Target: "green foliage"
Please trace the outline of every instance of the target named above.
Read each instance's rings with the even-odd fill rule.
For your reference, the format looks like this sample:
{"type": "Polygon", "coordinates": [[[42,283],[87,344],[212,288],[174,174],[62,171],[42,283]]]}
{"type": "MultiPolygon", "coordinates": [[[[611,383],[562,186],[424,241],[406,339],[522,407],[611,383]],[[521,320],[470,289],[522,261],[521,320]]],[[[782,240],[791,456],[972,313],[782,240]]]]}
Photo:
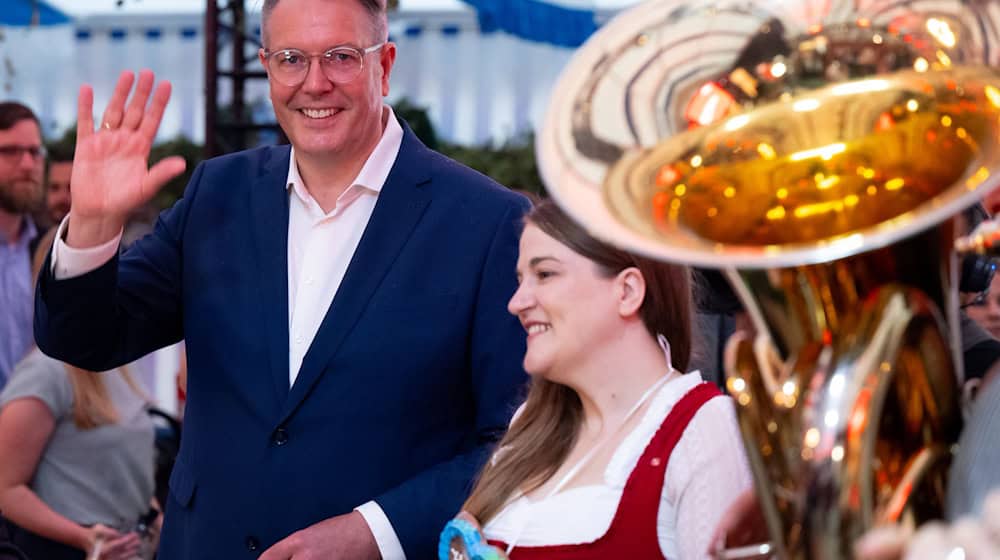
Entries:
{"type": "Polygon", "coordinates": [[[469,147],[439,141],[425,109],[414,105],[405,98],[394,104],[394,112],[407,122],[418,138],[427,145],[462,163],[491,177],[507,187],[544,196],[544,187],[540,178],[535,158],[533,135],[527,134],[508,141],[499,147],[487,145],[469,147]]]}
{"type": "Polygon", "coordinates": [[[513,189],[532,193],[543,196],[545,192],[538,170],[534,150],[534,136],[529,134],[511,140],[499,147],[492,147],[488,145],[475,147],[466,147],[448,144],[440,146],[441,152],[458,161],[491,177],[501,184],[513,189]]]}
{"type": "Polygon", "coordinates": [[[49,159],[55,161],[66,161],[68,155],[68,159],[72,159],[75,151],[76,131],[76,125],[69,129],[58,139],[53,141],[47,142],[46,146],[49,153],[49,159]]]}
{"type": "Polygon", "coordinates": [[[416,136],[427,146],[432,149],[437,150],[440,148],[438,139],[433,126],[425,109],[412,104],[409,100],[404,98],[397,102],[393,106],[393,110],[396,115],[406,121],[416,136]]]}
{"type": "Polygon", "coordinates": [[[173,179],[164,186],[152,201],[160,210],[171,206],[182,194],[196,167],[203,159],[203,146],[195,143],[183,136],[179,136],[172,140],[153,146],[150,156],[150,165],[155,163],[169,156],[181,156],[186,162],[185,172],[173,179]]]}

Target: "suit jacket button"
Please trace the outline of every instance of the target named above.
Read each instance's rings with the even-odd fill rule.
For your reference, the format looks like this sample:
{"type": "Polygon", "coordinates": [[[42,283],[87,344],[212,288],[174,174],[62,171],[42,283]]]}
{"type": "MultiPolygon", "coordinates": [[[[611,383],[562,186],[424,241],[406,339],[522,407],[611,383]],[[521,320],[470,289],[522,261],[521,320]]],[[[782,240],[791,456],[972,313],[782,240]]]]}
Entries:
{"type": "Polygon", "coordinates": [[[287,429],[283,428],[279,428],[272,434],[272,440],[275,445],[280,446],[284,445],[288,442],[289,436],[287,429]]]}
{"type": "Polygon", "coordinates": [[[252,536],[248,536],[245,541],[246,546],[248,550],[252,552],[258,550],[259,546],[259,542],[256,538],[252,536]]]}

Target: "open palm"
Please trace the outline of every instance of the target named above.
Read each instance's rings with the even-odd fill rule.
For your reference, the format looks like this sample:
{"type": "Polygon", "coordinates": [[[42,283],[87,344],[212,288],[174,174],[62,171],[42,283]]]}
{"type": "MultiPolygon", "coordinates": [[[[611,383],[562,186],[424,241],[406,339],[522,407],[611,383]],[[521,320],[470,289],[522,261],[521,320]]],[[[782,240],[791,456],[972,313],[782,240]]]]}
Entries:
{"type": "Polygon", "coordinates": [[[170,95],[170,84],[162,81],[153,92],[154,76],[149,70],[139,74],[135,91],[129,101],[128,96],[135,78],[131,72],[123,72],[103,115],[100,128],[95,131],[92,113],[93,91],[88,85],[81,88],[78,101],[77,141],[71,180],[71,204],[70,239],[77,233],[101,231],[99,235],[77,235],[77,245],[87,246],[108,240],[108,231],[114,236],[119,231],[130,213],[150,199],[164,184],[185,170],[184,160],[177,156],[166,158],[150,168],[148,164],[150,150],[170,95]]]}

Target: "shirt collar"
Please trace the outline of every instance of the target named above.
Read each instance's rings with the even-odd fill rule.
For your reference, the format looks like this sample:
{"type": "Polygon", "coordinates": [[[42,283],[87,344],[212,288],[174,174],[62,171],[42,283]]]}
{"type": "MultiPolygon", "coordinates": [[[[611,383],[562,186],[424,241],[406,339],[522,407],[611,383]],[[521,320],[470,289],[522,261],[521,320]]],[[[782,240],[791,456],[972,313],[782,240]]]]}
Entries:
{"type": "MultiPolygon", "coordinates": [[[[391,107],[387,105],[383,107],[387,114],[387,122],[381,138],[351,185],[364,188],[376,193],[380,192],[386,181],[400,149],[403,136],[403,129],[397,120],[391,107]]],[[[286,187],[296,193],[298,197],[304,201],[312,200],[312,196],[308,192],[301,177],[296,162],[294,145],[290,154],[286,187]]],[[[350,188],[340,195],[344,198],[350,188]]]]}
{"type": "MultiPolygon", "coordinates": [[[[24,214],[19,234],[18,245],[23,246],[27,245],[38,236],[38,228],[29,214],[24,214]]],[[[8,240],[4,234],[0,232],[0,245],[7,244],[8,240]]]]}

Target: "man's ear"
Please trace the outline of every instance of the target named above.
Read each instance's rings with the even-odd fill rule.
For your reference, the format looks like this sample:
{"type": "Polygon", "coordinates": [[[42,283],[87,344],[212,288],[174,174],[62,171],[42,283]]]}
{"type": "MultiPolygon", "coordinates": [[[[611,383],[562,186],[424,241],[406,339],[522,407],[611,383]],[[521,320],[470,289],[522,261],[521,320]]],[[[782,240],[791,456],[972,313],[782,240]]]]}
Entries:
{"type": "Polygon", "coordinates": [[[622,317],[626,317],[638,314],[639,311],[645,298],[646,285],[644,277],[637,267],[629,267],[618,273],[616,279],[619,301],[619,312],[622,317]]]}
{"type": "Polygon", "coordinates": [[[382,68],[381,83],[381,93],[383,97],[388,96],[390,91],[390,77],[396,57],[396,44],[387,41],[379,52],[379,62],[382,68]]]}

